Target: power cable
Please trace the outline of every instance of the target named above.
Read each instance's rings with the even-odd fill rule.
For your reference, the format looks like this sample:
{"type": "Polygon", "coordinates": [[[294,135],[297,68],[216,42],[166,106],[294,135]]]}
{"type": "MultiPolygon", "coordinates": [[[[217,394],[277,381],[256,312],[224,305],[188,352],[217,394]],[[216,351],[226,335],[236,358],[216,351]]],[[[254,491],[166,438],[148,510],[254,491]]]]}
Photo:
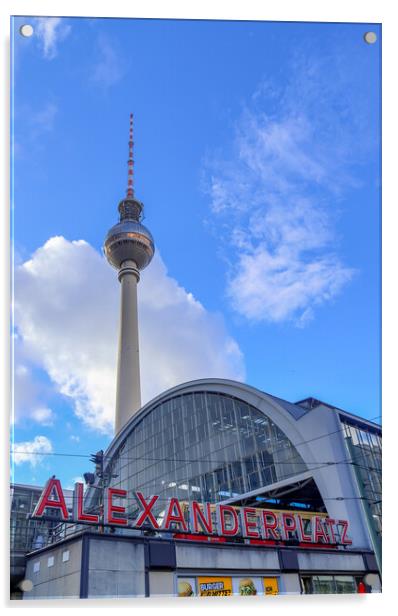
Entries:
{"type": "MultiPolygon", "coordinates": [[[[206,462],[211,463],[228,463],[226,460],[177,458],[173,457],[161,458],[156,458],[145,456],[137,456],[133,457],[120,455],[118,459],[126,461],[172,461],[190,463],[206,462]]],[[[27,450],[11,450],[11,453],[16,453],[34,455],[47,455],[71,457],[77,457],[88,458],[93,454],[77,454],[54,452],[35,452],[27,450]]],[[[345,428],[343,427],[334,431],[326,433],[310,439],[293,444],[292,445],[296,448],[322,438],[336,434],[340,432],[345,432],[345,428]]],[[[281,448],[270,452],[270,455],[274,455],[285,450],[285,448],[281,448]]],[[[117,453],[110,455],[103,454],[104,459],[110,458],[111,459],[115,458],[116,454],[117,453]]],[[[208,454],[210,455],[225,448],[223,447],[208,454]]],[[[285,464],[281,462],[277,462],[277,464],[285,464]]],[[[375,471],[380,469],[371,469],[375,471]]],[[[319,463],[324,464],[324,462],[320,462],[319,463]]],[[[265,451],[264,449],[260,451],[265,451]]]]}

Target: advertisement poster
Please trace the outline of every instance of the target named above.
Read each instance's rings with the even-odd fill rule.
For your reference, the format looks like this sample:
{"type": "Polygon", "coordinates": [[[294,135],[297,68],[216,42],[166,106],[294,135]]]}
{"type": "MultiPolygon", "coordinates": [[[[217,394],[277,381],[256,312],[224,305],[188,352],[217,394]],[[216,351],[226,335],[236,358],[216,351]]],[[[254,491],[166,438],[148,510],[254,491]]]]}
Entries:
{"type": "Polygon", "coordinates": [[[196,580],[195,578],[178,578],[177,591],[178,597],[186,597],[195,596],[196,580]]]}
{"type": "Polygon", "coordinates": [[[232,595],[232,577],[198,577],[198,584],[199,596],[228,596],[232,595]]]}
{"type": "Polygon", "coordinates": [[[260,577],[246,577],[234,578],[233,583],[233,587],[234,595],[246,596],[250,596],[259,595],[263,594],[263,590],[260,577]]]}
{"type": "Polygon", "coordinates": [[[199,596],[250,596],[275,595],[279,593],[278,580],[276,577],[254,577],[250,576],[240,577],[215,577],[179,577],[177,586],[178,597],[184,597],[195,596],[197,587],[199,596]]]}
{"type": "Polygon", "coordinates": [[[267,595],[275,595],[279,593],[278,582],[278,581],[276,577],[265,577],[267,578],[263,578],[264,586],[264,593],[267,595]]]}

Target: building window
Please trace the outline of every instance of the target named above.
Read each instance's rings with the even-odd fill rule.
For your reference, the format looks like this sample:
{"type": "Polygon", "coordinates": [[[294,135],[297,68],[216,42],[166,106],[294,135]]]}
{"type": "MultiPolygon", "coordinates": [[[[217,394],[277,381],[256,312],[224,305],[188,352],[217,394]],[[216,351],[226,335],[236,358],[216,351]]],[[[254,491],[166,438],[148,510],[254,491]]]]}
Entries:
{"type": "Polygon", "coordinates": [[[47,563],[48,567],[52,567],[54,564],[54,556],[50,556],[49,558],[48,556],[48,560],[47,563]]]}
{"type": "Polygon", "coordinates": [[[339,576],[327,575],[316,575],[312,576],[303,576],[301,579],[302,587],[304,594],[349,594],[357,592],[357,585],[353,576],[343,575],[339,576]]]}
{"type": "Polygon", "coordinates": [[[374,531],[381,541],[382,523],[382,473],[381,469],[382,455],[381,437],[369,430],[350,425],[343,420],[343,425],[345,440],[349,454],[352,458],[355,465],[354,468],[359,489],[369,513],[369,518],[374,531]]]}
{"type": "Polygon", "coordinates": [[[36,561],[33,565],[33,571],[34,573],[38,573],[40,570],[40,561],[36,561]]]}
{"type": "Polygon", "coordinates": [[[69,561],[70,555],[70,554],[69,550],[67,550],[62,553],[62,562],[65,562],[69,561]]]}

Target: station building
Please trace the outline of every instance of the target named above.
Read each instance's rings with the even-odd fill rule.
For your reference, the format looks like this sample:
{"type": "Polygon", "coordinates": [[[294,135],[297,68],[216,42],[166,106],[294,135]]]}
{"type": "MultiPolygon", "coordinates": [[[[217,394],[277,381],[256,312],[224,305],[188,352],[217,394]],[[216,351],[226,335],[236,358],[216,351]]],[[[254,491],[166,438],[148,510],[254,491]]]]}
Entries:
{"type": "MultiPolygon", "coordinates": [[[[27,558],[26,578],[32,582],[32,588],[23,598],[173,596],[263,594],[352,593],[360,588],[379,593],[381,586],[381,427],[375,423],[311,398],[293,404],[238,382],[218,379],[205,379],[182,384],[162,394],[136,412],[114,438],[104,455],[104,474],[85,493],[85,511],[101,511],[102,484],[131,493],[159,496],[152,512],[161,521],[170,498],[186,505],[187,516],[191,502],[209,503],[214,510],[219,504],[230,505],[238,511],[244,507],[300,517],[305,523],[301,529],[252,539],[245,536],[228,537],[182,533],[178,525],[167,533],[144,527],[140,529],[73,526],[55,543],[32,551],[27,558]],[[304,542],[302,533],[315,517],[334,521],[332,537],[304,542]]],[[[139,510],[136,498],[126,498],[123,503],[128,517],[134,518],[139,510]]]]}

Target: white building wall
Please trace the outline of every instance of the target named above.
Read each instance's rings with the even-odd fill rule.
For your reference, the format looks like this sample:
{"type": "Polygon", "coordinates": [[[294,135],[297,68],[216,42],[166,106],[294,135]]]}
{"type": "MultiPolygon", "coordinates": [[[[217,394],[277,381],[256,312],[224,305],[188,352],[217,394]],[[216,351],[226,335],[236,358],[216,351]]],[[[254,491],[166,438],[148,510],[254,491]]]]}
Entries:
{"type": "Polygon", "coordinates": [[[349,536],[352,541],[352,547],[356,549],[373,549],[370,537],[362,511],[362,506],[351,464],[347,463],[349,455],[344,442],[343,428],[336,411],[321,405],[299,419],[297,423],[302,435],[302,441],[310,441],[304,445],[298,445],[297,449],[305,460],[313,471],[313,475],[330,517],[336,519],[343,519],[349,522],[349,536]],[[346,500],[336,500],[345,496],[346,500]],[[328,461],[333,464],[327,465],[328,461]]]}
{"type": "Polygon", "coordinates": [[[31,580],[33,584],[32,590],[24,593],[23,599],[35,599],[68,598],[79,598],[80,594],[81,562],[82,545],[80,541],[56,545],[49,549],[32,556],[28,559],[26,568],[25,579],[31,580]],[[52,559],[53,565],[49,566],[49,559],[52,559]],[[69,557],[65,561],[65,553],[69,557]]]}

